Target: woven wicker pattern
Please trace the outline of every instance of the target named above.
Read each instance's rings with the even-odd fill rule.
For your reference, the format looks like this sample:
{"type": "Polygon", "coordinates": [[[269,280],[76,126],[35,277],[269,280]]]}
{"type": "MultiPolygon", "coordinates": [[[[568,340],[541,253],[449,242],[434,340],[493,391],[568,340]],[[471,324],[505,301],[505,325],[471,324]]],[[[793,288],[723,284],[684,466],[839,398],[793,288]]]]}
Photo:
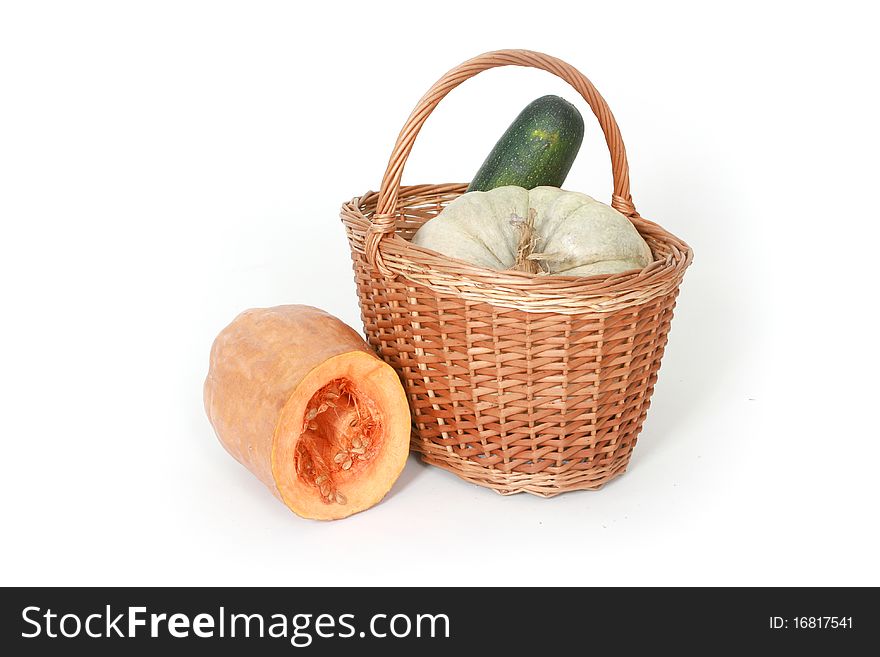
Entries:
{"type": "Polygon", "coordinates": [[[693,253],[685,243],[637,214],[630,198],[628,169],[619,130],[606,104],[584,76],[560,60],[528,51],[501,51],[476,57],[446,74],[420,101],[398,138],[379,193],[371,192],[342,206],[342,216],[350,244],[363,322],[369,343],[400,374],[408,394],[414,421],[412,448],[427,462],[452,471],[467,480],[505,494],[526,492],[549,497],[569,490],[596,489],[625,470],[646,415],[663,353],[679,286],[693,253]],[[399,186],[402,171],[419,129],[438,101],[462,81],[487,68],[511,64],[543,68],[570,82],[588,102],[599,120],[611,152],[615,188],[611,203],[629,217],[653,250],[654,262],[642,271],[585,278],[551,276],[482,269],[410,244],[414,231],[465,190],[466,184],[399,186]]]}

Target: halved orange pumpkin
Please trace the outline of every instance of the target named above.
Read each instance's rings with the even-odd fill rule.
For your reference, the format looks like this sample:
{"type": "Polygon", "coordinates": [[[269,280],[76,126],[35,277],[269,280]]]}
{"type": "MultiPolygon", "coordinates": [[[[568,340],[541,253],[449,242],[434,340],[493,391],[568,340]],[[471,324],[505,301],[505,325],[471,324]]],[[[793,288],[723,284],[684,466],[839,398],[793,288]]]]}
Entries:
{"type": "Polygon", "coordinates": [[[371,507],[384,497],[404,467],[409,449],[410,413],[405,393],[394,370],[376,356],[360,336],[346,324],[320,309],[298,304],[245,311],[220,333],[212,346],[209,371],[204,388],[205,409],[218,437],[229,453],[249,469],[292,510],[302,517],[327,520],[342,518],[371,507]]]}

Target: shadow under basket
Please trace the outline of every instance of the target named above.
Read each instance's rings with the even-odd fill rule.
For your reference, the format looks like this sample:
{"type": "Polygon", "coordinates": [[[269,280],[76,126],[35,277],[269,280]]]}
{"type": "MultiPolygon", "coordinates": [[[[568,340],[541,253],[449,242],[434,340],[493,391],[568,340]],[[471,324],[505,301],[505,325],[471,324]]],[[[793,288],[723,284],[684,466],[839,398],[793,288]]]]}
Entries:
{"type": "Polygon", "coordinates": [[[422,98],[399,136],[379,192],[370,192],[343,205],[341,216],[348,235],[365,334],[377,353],[399,373],[408,396],[414,422],[411,446],[427,463],[447,469],[466,480],[504,494],[524,492],[547,497],[571,490],[596,489],[625,471],[647,413],[667,339],[679,286],[693,256],[689,246],[657,225],[640,217],[631,202],[626,156],[616,123],[601,96],[584,76],[564,62],[537,52],[514,50],[483,54],[450,71],[422,98]],[[652,249],[654,262],[641,271],[581,278],[489,270],[451,259],[409,243],[415,231],[467,188],[464,184],[400,186],[401,173],[419,129],[436,104],[454,87],[480,71],[503,65],[531,66],[552,72],[571,84],[585,98],[599,120],[611,152],[615,188],[611,204],[629,218],[652,249]]]}

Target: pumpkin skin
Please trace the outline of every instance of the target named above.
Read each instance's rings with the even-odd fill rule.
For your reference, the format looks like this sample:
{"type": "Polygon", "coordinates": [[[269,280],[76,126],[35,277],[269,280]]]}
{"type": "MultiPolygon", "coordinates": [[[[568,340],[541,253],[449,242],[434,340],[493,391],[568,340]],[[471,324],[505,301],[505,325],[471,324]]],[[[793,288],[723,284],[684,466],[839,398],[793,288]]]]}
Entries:
{"type": "Polygon", "coordinates": [[[328,313],[310,306],[291,305],[245,310],[217,336],[211,350],[209,371],[204,386],[205,409],[217,436],[226,450],[264,483],[270,491],[300,517],[323,520],[343,518],[373,506],[385,496],[404,467],[409,450],[411,422],[407,398],[396,372],[378,357],[354,330],[328,313]]]}
{"type": "Polygon", "coordinates": [[[653,260],[650,248],[629,220],[620,212],[582,193],[544,186],[529,190],[514,186],[504,186],[488,191],[467,192],[454,200],[435,217],[424,224],[413,237],[412,243],[450,257],[483,267],[499,270],[511,269],[517,266],[522,224],[529,216],[530,210],[534,211],[534,253],[542,273],[566,276],[587,276],[618,273],[646,267],[653,260]]]}

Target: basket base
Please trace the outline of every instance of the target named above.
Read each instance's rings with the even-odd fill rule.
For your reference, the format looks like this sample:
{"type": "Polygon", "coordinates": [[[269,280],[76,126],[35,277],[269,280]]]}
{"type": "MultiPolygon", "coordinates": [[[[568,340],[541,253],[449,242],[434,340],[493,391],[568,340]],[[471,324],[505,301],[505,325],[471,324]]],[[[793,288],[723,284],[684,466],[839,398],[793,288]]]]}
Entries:
{"type": "Polygon", "coordinates": [[[629,462],[629,454],[615,461],[610,465],[603,468],[594,468],[588,471],[571,471],[561,474],[532,474],[509,472],[483,466],[443,449],[442,458],[438,458],[430,453],[417,448],[414,442],[412,451],[418,454],[423,462],[446,470],[471,483],[488,488],[501,495],[505,496],[526,493],[545,498],[554,497],[562,493],[579,490],[599,490],[607,483],[625,472],[629,462]]]}

